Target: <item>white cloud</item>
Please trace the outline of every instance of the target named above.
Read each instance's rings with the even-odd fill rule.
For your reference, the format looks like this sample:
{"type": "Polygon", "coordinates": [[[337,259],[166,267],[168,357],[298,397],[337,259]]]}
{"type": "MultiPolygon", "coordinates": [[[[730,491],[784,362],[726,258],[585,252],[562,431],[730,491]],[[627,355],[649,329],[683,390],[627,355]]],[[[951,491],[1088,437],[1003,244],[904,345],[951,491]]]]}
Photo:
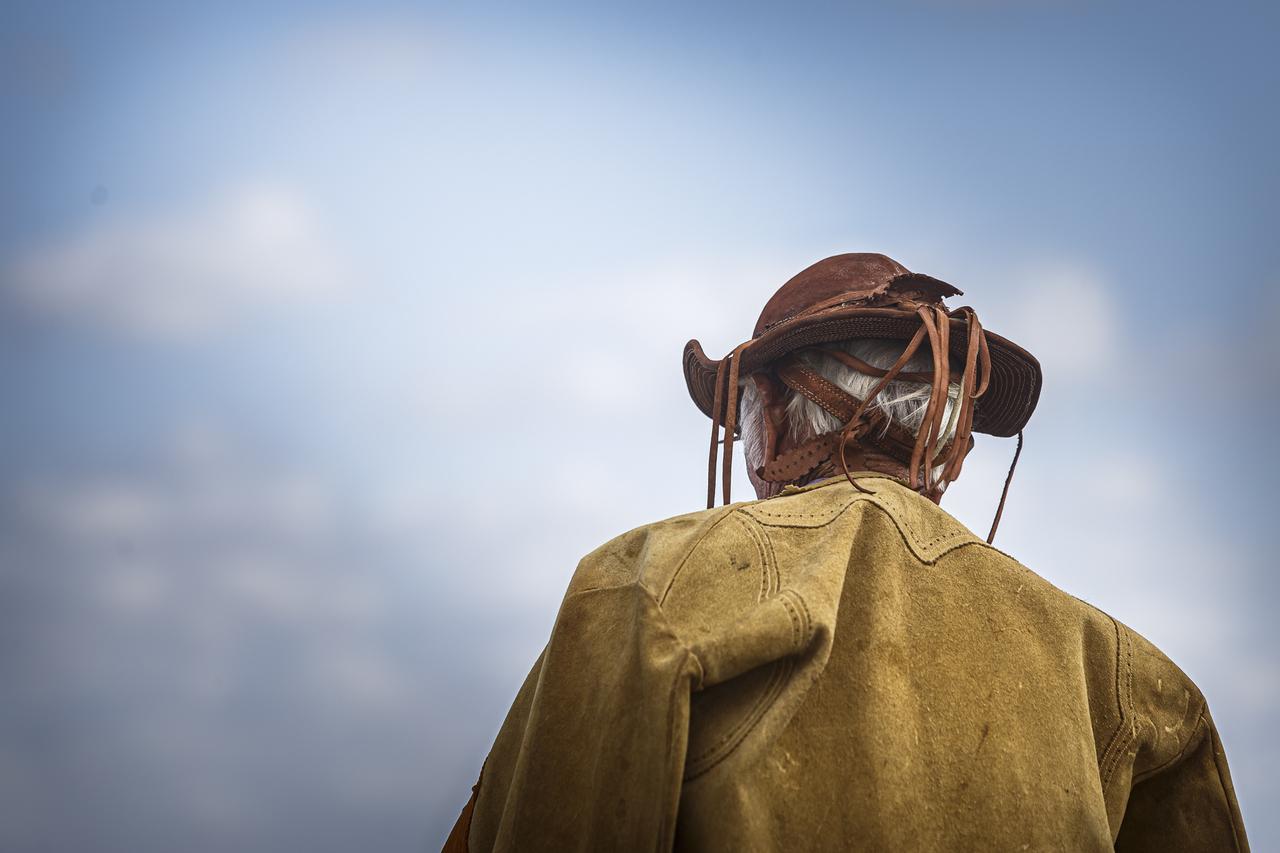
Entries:
{"type": "Polygon", "coordinates": [[[336,292],[346,279],[345,269],[315,211],[297,193],[278,187],[251,184],[224,194],[198,207],[165,214],[97,221],[63,240],[31,251],[6,271],[7,288],[19,302],[38,314],[151,338],[184,339],[203,335],[263,309],[292,305],[336,292]]]}

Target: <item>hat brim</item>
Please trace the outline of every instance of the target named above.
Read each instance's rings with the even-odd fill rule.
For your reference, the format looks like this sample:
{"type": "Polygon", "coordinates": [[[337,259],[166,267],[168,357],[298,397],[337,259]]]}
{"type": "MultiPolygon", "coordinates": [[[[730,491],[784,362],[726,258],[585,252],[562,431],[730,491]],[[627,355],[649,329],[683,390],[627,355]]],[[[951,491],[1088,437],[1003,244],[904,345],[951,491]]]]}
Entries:
{"type": "MultiPolygon", "coordinates": [[[[739,370],[742,378],[797,349],[837,341],[859,338],[910,339],[920,326],[919,316],[914,313],[892,308],[847,307],[824,312],[769,329],[742,351],[739,370]]],[[[1000,437],[1015,436],[1028,422],[1037,404],[1042,382],[1042,373],[1038,361],[1023,348],[988,330],[986,334],[991,363],[991,376],[987,391],[975,401],[973,431],[1000,437]]],[[[714,402],[716,373],[721,360],[707,358],[698,340],[691,340],[684,349],[683,368],[690,396],[701,411],[710,418],[714,402]]],[[[951,355],[963,360],[968,349],[963,319],[953,318],[949,344],[951,355]]]]}

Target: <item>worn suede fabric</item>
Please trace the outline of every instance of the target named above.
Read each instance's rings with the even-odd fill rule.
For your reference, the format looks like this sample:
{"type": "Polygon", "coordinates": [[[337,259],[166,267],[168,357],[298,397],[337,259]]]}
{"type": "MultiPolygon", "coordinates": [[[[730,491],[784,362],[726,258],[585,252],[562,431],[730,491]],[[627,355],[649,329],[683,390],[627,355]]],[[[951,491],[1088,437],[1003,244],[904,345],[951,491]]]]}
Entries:
{"type": "Polygon", "coordinates": [[[1202,695],[1188,677],[1147,641],[1111,617],[1063,592],[977,537],[936,506],[890,477],[857,474],[866,495],[842,479],[651,524],[622,535],[583,558],[570,584],[549,642],[522,687],[487,759],[469,834],[470,850],[1038,850],[1215,851],[1248,850],[1223,751],[1202,695]]]}

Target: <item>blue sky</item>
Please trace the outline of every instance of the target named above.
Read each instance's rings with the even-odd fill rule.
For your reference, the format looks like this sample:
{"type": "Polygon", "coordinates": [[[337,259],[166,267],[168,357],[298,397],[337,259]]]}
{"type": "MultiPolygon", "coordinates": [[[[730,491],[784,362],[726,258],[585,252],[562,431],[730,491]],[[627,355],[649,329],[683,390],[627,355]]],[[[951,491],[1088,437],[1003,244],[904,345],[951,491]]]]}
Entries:
{"type": "MultiPolygon", "coordinates": [[[[1255,847],[1279,843],[1272,732],[1280,717],[1271,521],[1280,264],[1276,12],[1265,6],[924,0],[897,4],[647,4],[643,9],[501,4],[7,5],[0,23],[0,393],[0,675],[0,801],[18,804],[0,825],[4,849],[125,850],[419,849],[442,839],[526,669],[541,647],[576,559],[619,531],[701,505],[706,424],[687,399],[677,363],[690,336],[718,355],[743,339],[772,290],[809,262],[840,251],[881,251],[961,287],[988,325],[1039,355],[1047,377],[998,542],[1026,565],[1146,634],[1200,683],[1220,724],[1255,847]]],[[[984,440],[944,506],[975,530],[986,530],[1012,446],[984,440]]]]}

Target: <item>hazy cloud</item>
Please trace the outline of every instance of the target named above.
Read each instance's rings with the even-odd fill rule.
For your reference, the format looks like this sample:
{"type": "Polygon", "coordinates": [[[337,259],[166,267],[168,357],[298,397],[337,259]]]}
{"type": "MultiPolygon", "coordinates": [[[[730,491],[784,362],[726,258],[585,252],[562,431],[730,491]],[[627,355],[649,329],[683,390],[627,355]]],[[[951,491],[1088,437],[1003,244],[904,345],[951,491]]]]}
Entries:
{"type": "MultiPolygon", "coordinates": [[[[349,849],[332,827],[357,828],[415,850],[421,839],[423,802],[446,803],[468,774],[471,755],[492,723],[485,714],[470,722],[448,721],[440,685],[453,684],[456,702],[494,689],[484,678],[458,684],[442,636],[459,633],[462,623],[431,590],[439,553],[476,535],[464,525],[447,535],[447,525],[430,526],[426,538],[395,538],[372,515],[377,506],[343,498],[333,482],[248,453],[203,428],[160,447],[150,467],[11,484],[0,492],[0,580],[5,588],[0,621],[24,626],[22,654],[6,660],[6,704],[0,722],[7,746],[0,753],[0,792],[20,787],[33,806],[0,821],[0,848],[24,847],[39,837],[49,849],[83,849],[96,830],[92,813],[66,814],[52,804],[91,797],[113,808],[113,844],[143,847],[168,830],[185,838],[183,849],[349,849]],[[99,781],[108,773],[129,781],[107,793],[99,781]],[[279,825],[280,810],[308,814],[308,820],[279,825]],[[46,731],[58,746],[17,733],[46,731]],[[447,724],[455,736],[442,741],[432,733],[447,724]],[[28,624],[22,616],[38,606],[41,618],[28,624]]],[[[499,714],[505,682],[483,703],[499,714]]]]}
{"type": "Polygon", "coordinates": [[[317,214],[297,193],[275,186],[246,185],[199,206],[143,216],[96,219],[60,241],[32,250],[17,260],[4,276],[11,294],[22,305],[40,315],[132,335],[165,339],[198,337],[258,311],[295,304],[332,294],[346,282],[345,266],[317,214]]]}
{"type": "Polygon", "coordinates": [[[1113,363],[1117,352],[1117,310],[1103,276],[1081,265],[1057,264],[1031,270],[1020,277],[1023,289],[1015,297],[1014,313],[1021,338],[1026,342],[1034,341],[1033,351],[1047,374],[1057,382],[1076,382],[1091,378],[1113,363]]]}

